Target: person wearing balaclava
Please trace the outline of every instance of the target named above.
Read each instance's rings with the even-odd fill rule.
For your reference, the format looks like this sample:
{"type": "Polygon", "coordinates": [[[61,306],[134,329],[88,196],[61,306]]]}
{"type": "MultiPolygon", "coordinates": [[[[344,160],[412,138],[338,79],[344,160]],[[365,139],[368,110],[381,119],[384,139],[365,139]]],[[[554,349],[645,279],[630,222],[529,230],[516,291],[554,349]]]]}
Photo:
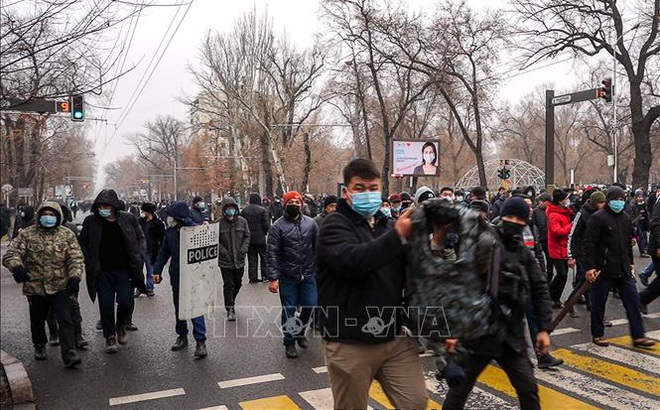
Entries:
{"type": "Polygon", "coordinates": [[[632,339],[632,347],[649,349],[656,345],[654,341],[645,337],[645,332],[640,309],[641,304],[639,295],[636,288],[636,282],[632,270],[634,266],[632,247],[632,238],[633,228],[631,218],[624,210],[626,203],[624,190],[616,186],[612,186],[607,189],[605,207],[592,215],[588,221],[583,243],[585,261],[586,279],[594,285],[590,288],[591,306],[591,328],[592,342],[599,346],[605,347],[610,345],[604,338],[604,327],[603,323],[608,295],[612,288],[617,289],[628,319],[630,335],[632,339]]]}
{"type": "Polygon", "coordinates": [[[23,294],[28,298],[34,356],[36,360],[47,360],[46,347],[47,340],[45,324],[49,310],[53,309],[57,318],[62,359],[66,367],[74,367],[82,362],[75,349],[75,329],[73,319],[73,297],[78,294],[80,281],[84,270],[84,258],[76,237],[70,230],[62,225],[63,216],[59,203],[46,201],[36,211],[36,223],[22,230],[8,248],[1,263],[12,273],[16,282],[23,284],[23,294]]]}
{"type": "Polygon", "coordinates": [[[279,293],[282,306],[281,322],[284,338],[285,354],[287,358],[296,358],[298,354],[295,344],[304,349],[308,347],[306,333],[313,309],[318,305],[315,262],[315,250],[318,227],[315,221],[302,213],[303,199],[300,193],[296,191],[290,191],[283,195],[284,216],[276,221],[271,227],[268,233],[267,244],[267,259],[269,286],[269,291],[273,293],[279,293]],[[295,316],[297,306],[301,306],[300,317],[295,316]]]}

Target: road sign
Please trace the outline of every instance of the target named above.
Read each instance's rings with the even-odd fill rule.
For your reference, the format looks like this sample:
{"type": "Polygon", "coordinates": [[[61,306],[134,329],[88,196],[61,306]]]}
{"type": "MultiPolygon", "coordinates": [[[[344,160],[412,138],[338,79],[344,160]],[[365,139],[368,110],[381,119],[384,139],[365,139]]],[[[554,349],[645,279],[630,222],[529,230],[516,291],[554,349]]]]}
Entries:
{"type": "Polygon", "coordinates": [[[558,96],[552,99],[552,104],[554,105],[565,104],[571,102],[572,98],[572,96],[570,95],[565,95],[561,96],[558,96]]]}
{"type": "Polygon", "coordinates": [[[14,189],[12,185],[8,184],[4,184],[1,189],[2,189],[2,192],[6,194],[10,192],[14,189]]]}
{"type": "Polygon", "coordinates": [[[18,188],[18,196],[21,197],[32,197],[34,194],[34,189],[30,187],[26,188],[18,188]]]}

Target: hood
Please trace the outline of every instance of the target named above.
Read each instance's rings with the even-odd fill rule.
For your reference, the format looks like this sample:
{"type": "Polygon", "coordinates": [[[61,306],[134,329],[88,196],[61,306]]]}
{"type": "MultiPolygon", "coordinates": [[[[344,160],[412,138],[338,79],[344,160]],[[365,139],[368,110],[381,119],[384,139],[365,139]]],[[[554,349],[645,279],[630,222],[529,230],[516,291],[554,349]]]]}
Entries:
{"type": "Polygon", "coordinates": [[[122,210],[122,203],[119,199],[117,194],[114,190],[110,189],[103,189],[97,196],[92,206],[91,211],[96,214],[98,214],[98,208],[99,204],[110,204],[115,208],[117,212],[122,210]]]}
{"type": "Polygon", "coordinates": [[[225,208],[229,206],[234,206],[238,209],[239,208],[238,204],[233,197],[227,197],[223,199],[221,203],[221,208],[224,213],[225,208]]]}
{"type": "Polygon", "coordinates": [[[189,211],[188,205],[184,202],[181,201],[173,203],[166,209],[167,215],[179,220],[184,221],[191,218],[190,209],[189,211]]]}
{"type": "Polygon", "coordinates": [[[260,195],[257,193],[251,193],[249,199],[249,203],[252,204],[262,205],[262,203],[260,195]]]}
{"type": "Polygon", "coordinates": [[[428,187],[424,186],[422,186],[416,191],[415,196],[415,205],[418,205],[426,200],[430,198],[434,198],[436,196],[435,195],[432,189],[428,187]]]}
{"type": "Polygon", "coordinates": [[[581,212],[585,213],[592,214],[595,212],[596,212],[596,208],[593,205],[589,199],[581,208],[581,212]]]}
{"type": "Polygon", "coordinates": [[[564,208],[558,205],[553,204],[555,203],[550,203],[547,208],[546,211],[546,215],[549,215],[553,213],[563,214],[569,216],[571,212],[569,208],[564,208]]]}
{"type": "MultiPolygon", "coordinates": [[[[61,225],[63,221],[63,213],[59,203],[54,201],[44,201],[38,208],[36,213],[36,217],[39,218],[43,210],[47,208],[53,209],[56,213],[57,219],[57,226],[61,225]]],[[[40,224],[37,220],[35,224],[40,224]]]]}
{"type": "Polygon", "coordinates": [[[29,206],[23,206],[20,211],[21,213],[22,211],[25,215],[24,220],[28,221],[32,220],[35,216],[35,212],[34,207],[27,205],[29,206]]]}

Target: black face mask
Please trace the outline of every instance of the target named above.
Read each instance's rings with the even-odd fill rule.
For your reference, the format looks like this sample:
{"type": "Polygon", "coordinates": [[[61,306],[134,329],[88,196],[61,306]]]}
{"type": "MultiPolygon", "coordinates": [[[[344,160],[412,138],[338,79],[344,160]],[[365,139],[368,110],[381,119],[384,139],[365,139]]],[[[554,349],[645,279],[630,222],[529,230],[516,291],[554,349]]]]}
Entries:
{"type": "Polygon", "coordinates": [[[499,230],[505,247],[510,248],[514,248],[523,245],[523,232],[524,226],[514,223],[506,221],[501,221],[499,225],[499,230]]]}
{"type": "Polygon", "coordinates": [[[287,205],[285,208],[285,214],[289,217],[293,219],[295,219],[299,216],[300,212],[300,206],[296,205],[287,205]]]}

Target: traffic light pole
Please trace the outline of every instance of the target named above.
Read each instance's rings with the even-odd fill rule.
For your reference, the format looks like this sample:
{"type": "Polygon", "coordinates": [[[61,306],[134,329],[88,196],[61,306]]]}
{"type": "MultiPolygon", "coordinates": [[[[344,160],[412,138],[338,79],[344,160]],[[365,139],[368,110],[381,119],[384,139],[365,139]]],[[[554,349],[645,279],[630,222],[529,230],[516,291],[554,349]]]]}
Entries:
{"type": "Polygon", "coordinates": [[[554,90],[546,90],[546,109],[545,144],[546,151],[545,156],[545,170],[546,190],[550,195],[555,188],[554,179],[554,158],[555,144],[554,129],[555,131],[554,116],[555,106],[564,105],[577,102],[586,101],[598,98],[604,98],[604,90],[600,87],[554,97],[554,90]]]}

